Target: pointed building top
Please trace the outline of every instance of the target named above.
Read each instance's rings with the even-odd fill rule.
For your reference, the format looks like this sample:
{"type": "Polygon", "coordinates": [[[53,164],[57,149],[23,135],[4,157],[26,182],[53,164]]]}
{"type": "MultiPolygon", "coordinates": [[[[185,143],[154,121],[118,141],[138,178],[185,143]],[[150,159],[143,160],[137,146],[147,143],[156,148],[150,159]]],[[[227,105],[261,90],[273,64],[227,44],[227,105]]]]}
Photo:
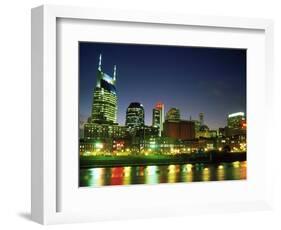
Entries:
{"type": "Polygon", "coordinates": [[[98,68],[101,72],[101,68],[102,58],[102,54],[100,52],[99,60],[99,64],[98,68]]]}
{"type": "Polygon", "coordinates": [[[114,65],[114,71],[113,76],[113,80],[116,81],[116,65],[114,65]]]}

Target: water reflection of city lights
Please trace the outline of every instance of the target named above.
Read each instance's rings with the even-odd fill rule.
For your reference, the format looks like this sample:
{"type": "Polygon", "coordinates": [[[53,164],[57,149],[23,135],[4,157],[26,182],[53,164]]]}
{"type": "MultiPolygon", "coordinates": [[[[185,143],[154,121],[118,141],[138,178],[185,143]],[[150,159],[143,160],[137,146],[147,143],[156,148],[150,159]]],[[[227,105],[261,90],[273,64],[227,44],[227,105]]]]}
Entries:
{"type": "Polygon", "coordinates": [[[169,165],[168,170],[169,173],[174,173],[176,170],[176,166],[174,165],[169,165]]]}
{"type": "Polygon", "coordinates": [[[210,172],[208,168],[204,168],[202,176],[202,180],[205,181],[210,181],[210,172]]]}
{"type": "Polygon", "coordinates": [[[192,182],[193,180],[193,176],[192,169],[193,165],[191,164],[184,164],[186,165],[182,165],[182,170],[181,177],[183,182],[192,182]]]}
{"type": "Polygon", "coordinates": [[[147,166],[145,172],[145,183],[148,184],[155,184],[159,183],[159,176],[157,172],[158,168],[158,166],[147,166]]]}
{"type": "Polygon", "coordinates": [[[131,167],[124,167],[124,176],[126,177],[130,176],[131,171],[131,167]]]}
{"type": "Polygon", "coordinates": [[[223,165],[219,165],[217,169],[217,178],[219,181],[224,180],[225,180],[225,169],[223,165]]]}
{"type": "Polygon", "coordinates": [[[129,185],[131,182],[131,171],[132,167],[124,167],[123,173],[124,171],[123,181],[123,185],[129,185]]]}
{"type": "Polygon", "coordinates": [[[136,166],[136,176],[144,176],[144,174],[145,168],[142,166],[136,166]]]}
{"type": "Polygon", "coordinates": [[[123,169],[125,168],[121,167],[115,167],[111,169],[111,177],[114,178],[122,177],[123,175],[123,169]]]}
{"type": "Polygon", "coordinates": [[[198,163],[194,165],[196,166],[195,167],[196,171],[200,171],[204,169],[204,164],[202,163],[198,163]]]}
{"type": "Polygon", "coordinates": [[[94,168],[90,170],[90,174],[92,177],[93,178],[97,178],[101,177],[104,173],[104,168],[94,168]]]}
{"type": "Polygon", "coordinates": [[[80,175],[80,180],[81,186],[92,186],[115,185],[145,184],[172,183],[181,182],[204,181],[208,181],[215,180],[219,181],[226,180],[232,180],[247,179],[247,165],[246,161],[244,162],[234,161],[236,162],[222,163],[216,165],[212,164],[205,164],[201,163],[195,164],[171,165],[155,166],[134,166],[122,167],[102,168],[82,169],[80,175]]]}
{"type": "Polygon", "coordinates": [[[240,166],[240,162],[238,161],[236,161],[232,163],[233,167],[235,168],[239,168],[240,166]]]}
{"type": "Polygon", "coordinates": [[[172,183],[176,182],[177,174],[177,169],[176,165],[169,165],[168,170],[168,183],[172,183]]]}
{"type": "Polygon", "coordinates": [[[88,175],[86,175],[84,179],[86,180],[88,184],[92,186],[92,185],[96,185],[99,186],[104,185],[105,169],[103,168],[93,168],[89,170],[88,171],[88,175]]]}
{"type": "Polygon", "coordinates": [[[157,166],[147,166],[146,170],[146,174],[148,175],[152,175],[157,173],[157,166]]]}
{"type": "Polygon", "coordinates": [[[90,176],[88,175],[86,175],[82,178],[87,181],[88,180],[90,179],[90,176]]]}
{"type": "Polygon", "coordinates": [[[193,165],[191,164],[185,164],[187,165],[183,165],[183,172],[188,172],[188,173],[192,172],[192,169],[193,165]]]}

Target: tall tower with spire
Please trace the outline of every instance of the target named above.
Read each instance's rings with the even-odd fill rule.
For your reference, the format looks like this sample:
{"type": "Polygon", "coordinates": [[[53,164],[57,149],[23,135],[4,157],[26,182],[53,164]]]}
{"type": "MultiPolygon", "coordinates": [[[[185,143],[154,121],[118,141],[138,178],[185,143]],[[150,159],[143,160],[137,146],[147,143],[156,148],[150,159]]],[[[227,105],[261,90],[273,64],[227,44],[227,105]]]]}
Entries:
{"type": "Polygon", "coordinates": [[[102,53],[99,57],[99,62],[96,77],[97,81],[93,91],[93,100],[91,118],[91,123],[107,124],[116,123],[117,119],[117,95],[115,86],[116,80],[116,66],[114,66],[113,75],[112,77],[109,75],[103,72],[102,67],[102,53]]]}

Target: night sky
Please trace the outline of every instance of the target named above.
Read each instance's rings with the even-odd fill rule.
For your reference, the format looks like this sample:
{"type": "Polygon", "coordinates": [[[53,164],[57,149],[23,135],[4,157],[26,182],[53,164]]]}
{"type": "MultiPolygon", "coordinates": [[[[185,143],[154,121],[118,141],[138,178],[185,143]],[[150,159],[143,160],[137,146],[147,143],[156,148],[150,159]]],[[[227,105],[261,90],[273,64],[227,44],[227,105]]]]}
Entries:
{"type": "Polygon", "coordinates": [[[117,122],[122,125],[125,123],[125,118],[126,110],[130,102],[139,102],[143,104],[145,111],[145,121],[146,125],[151,125],[152,121],[152,110],[155,104],[159,101],[165,103],[165,113],[172,107],[180,108],[181,119],[197,119],[200,112],[204,113],[205,123],[211,128],[215,129],[226,126],[227,114],[241,111],[246,113],[246,50],[238,49],[207,48],[191,47],[147,45],[112,44],[104,43],[84,42],[79,45],[80,117],[83,119],[90,116],[91,112],[93,89],[96,83],[96,76],[98,65],[99,54],[102,53],[102,71],[112,76],[113,74],[113,66],[117,64],[117,80],[116,85],[118,100],[118,118],[117,122]]]}

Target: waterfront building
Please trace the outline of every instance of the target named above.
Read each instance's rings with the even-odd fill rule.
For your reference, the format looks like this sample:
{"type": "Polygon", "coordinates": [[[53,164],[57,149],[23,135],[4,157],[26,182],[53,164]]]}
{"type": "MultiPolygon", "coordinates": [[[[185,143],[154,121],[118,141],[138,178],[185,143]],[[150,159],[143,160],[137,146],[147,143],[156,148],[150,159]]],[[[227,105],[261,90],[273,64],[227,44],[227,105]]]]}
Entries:
{"type": "Polygon", "coordinates": [[[93,100],[91,118],[91,123],[98,123],[103,124],[107,123],[111,124],[116,123],[117,117],[117,97],[115,85],[116,83],[116,66],[114,66],[113,76],[112,77],[102,71],[102,55],[100,54],[99,60],[99,64],[97,72],[97,78],[96,85],[93,92],[93,100]]]}
{"type": "Polygon", "coordinates": [[[158,127],[159,132],[159,136],[161,136],[163,131],[164,115],[164,104],[160,102],[159,103],[158,102],[153,110],[152,117],[152,126],[154,127],[158,127]]]}
{"type": "Polygon", "coordinates": [[[144,112],[144,108],[142,104],[138,102],[132,102],[128,107],[126,113],[126,119],[125,123],[127,127],[132,128],[136,128],[144,126],[144,116],[145,116],[144,112]]]}
{"type": "Polygon", "coordinates": [[[111,155],[113,143],[113,140],[111,139],[104,139],[92,140],[88,140],[84,138],[85,139],[80,139],[79,144],[79,149],[80,155],[85,155],[83,156],[92,155],[96,155],[94,156],[101,155],[111,155]]]}
{"type": "Polygon", "coordinates": [[[133,151],[134,152],[142,154],[145,151],[150,147],[150,140],[153,139],[158,138],[159,131],[158,127],[148,126],[140,126],[142,127],[138,127],[133,134],[131,132],[131,148],[133,151]]]}

